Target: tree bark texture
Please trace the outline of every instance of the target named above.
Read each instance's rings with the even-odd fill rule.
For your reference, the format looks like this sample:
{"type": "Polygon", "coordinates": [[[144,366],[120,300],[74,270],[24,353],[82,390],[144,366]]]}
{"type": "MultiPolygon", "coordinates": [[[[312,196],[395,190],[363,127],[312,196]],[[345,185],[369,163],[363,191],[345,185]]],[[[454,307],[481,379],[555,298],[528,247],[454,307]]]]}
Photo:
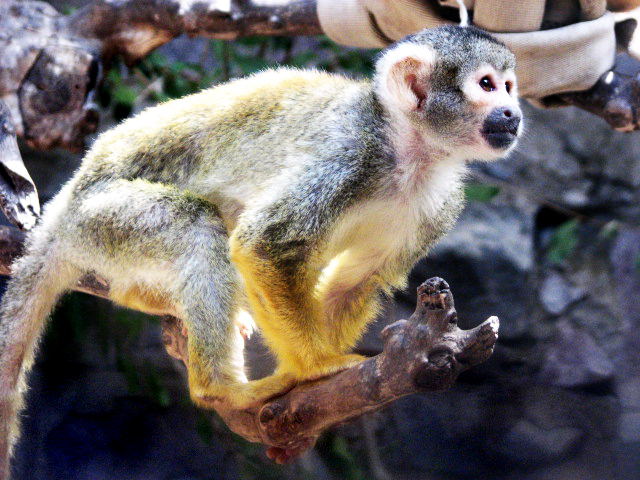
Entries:
{"type": "MultiPolygon", "coordinates": [[[[467,331],[457,328],[457,315],[449,285],[441,278],[432,278],[418,287],[418,299],[416,311],[408,320],[400,320],[386,327],[382,332],[384,348],[382,353],[342,372],[315,380],[299,384],[293,389],[263,403],[246,409],[239,409],[221,400],[212,401],[210,407],[214,408],[232,430],[252,442],[259,442],[269,446],[268,456],[281,463],[288,461],[314,445],[316,439],[323,430],[366,413],[377,410],[402,397],[413,393],[440,391],[451,388],[460,372],[489,359],[497,340],[499,323],[497,317],[491,317],[479,326],[467,331]]],[[[163,341],[168,353],[189,366],[188,337],[179,319],[165,316],[162,321],[163,341]]],[[[0,274],[9,275],[11,261],[21,253],[24,234],[13,228],[0,227],[0,274]]],[[[103,280],[89,274],[77,284],[76,290],[107,298],[110,286],[103,280]]]]}
{"type": "Polygon", "coordinates": [[[18,147],[12,115],[4,102],[0,99],[0,208],[11,221],[23,230],[27,230],[35,224],[40,212],[39,201],[35,186],[23,163],[18,147]]]}

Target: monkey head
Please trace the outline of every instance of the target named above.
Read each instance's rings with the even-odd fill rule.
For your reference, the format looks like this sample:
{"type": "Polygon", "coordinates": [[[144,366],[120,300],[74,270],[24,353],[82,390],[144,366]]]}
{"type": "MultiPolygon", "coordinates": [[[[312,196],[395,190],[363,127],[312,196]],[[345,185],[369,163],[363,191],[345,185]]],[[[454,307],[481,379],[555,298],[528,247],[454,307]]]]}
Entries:
{"type": "Polygon", "coordinates": [[[490,35],[474,27],[447,26],[423,31],[408,37],[385,51],[378,60],[375,83],[376,93],[391,119],[391,123],[411,132],[431,148],[437,148],[446,155],[464,159],[491,160],[503,157],[513,148],[522,131],[522,113],[518,105],[514,55],[506,46],[490,35]]]}

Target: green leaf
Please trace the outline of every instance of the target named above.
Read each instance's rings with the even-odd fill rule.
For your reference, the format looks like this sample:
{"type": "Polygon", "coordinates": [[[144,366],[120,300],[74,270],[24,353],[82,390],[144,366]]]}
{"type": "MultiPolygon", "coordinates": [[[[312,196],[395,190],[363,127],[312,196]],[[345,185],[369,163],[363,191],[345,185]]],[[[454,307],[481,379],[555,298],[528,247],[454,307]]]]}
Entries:
{"type": "Polygon", "coordinates": [[[151,397],[158,406],[167,407],[171,405],[171,399],[169,391],[165,385],[164,385],[162,376],[150,365],[148,367],[148,384],[150,391],[151,397]]]}
{"type": "Polygon", "coordinates": [[[603,240],[610,240],[616,237],[618,233],[620,228],[620,224],[615,220],[611,220],[604,225],[600,230],[598,234],[598,237],[603,240]]]}
{"type": "Polygon", "coordinates": [[[635,267],[636,271],[640,272],[640,254],[637,254],[635,260],[635,267]]]}
{"type": "Polygon", "coordinates": [[[578,242],[578,230],[580,223],[578,219],[572,219],[567,221],[558,227],[551,238],[549,248],[547,255],[550,262],[554,264],[560,264],[572,254],[578,242]]]}
{"type": "Polygon", "coordinates": [[[500,190],[498,186],[493,185],[481,184],[468,184],[465,188],[465,194],[468,201],[488,202],[489,201],[499,194],[500,190]]]}
{"type": "Polygon", "coordinates": [[[111,84],[113,86],[117,86],[121,84],[122,82],[122,76],[120,71],[118,67],[114,67],[109,70],[106,76],[106,82],[111,84]]]}
{"type": "Polygon", "coordinates": [[[113,98],[114,102],[118,104],[123,105],[130,107],[134,104],[138,94],[133,88],[123,85],[119,85],[121,86],[116,87],[113,93],[113,98]]]}
{"type": "Polygon", "coordinates": [[[147,56],[145,60],[149,62],[155,69],[160,70],[166,67],[169,62],[166,56],[158,52],[154,52],[147,56]]]}

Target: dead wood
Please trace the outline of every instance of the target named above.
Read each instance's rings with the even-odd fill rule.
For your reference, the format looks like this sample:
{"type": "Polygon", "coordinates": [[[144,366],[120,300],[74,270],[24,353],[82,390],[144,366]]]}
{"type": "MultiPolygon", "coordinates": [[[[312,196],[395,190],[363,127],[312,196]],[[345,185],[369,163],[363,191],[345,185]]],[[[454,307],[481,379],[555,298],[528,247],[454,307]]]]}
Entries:
{"type": "Polygon", "coordinates": [[[640,72],[633,76],[628,76],[611,71],[601,77],[595,85],[588,90],[579,92],[572,92],[556,95],[559,99],[567,104],[572,105],[601,117],[613,128],[620,131],[628,132],[640,129],[640,72]]]}
{"type": "Polygon", "coordinates": [[[27,230],[36,223],[40,210],[39,201],[35,186],[23,163],[18,147],[15,128],[12,116],[4,102],[0,99],[0,207],[10,221],[23,230],[27,230]]]}
{"type": "Polygon", "coordinates": [[[121,55],[130,66],[159,46],[182,34],[223,39],[233,39],[255,35],[312,35],[322,33],[315,10],[315,0],[292,0],[285,3],[266,0],[127,0],[118,1],[94,0],[70,15],[62,15],[45,2],[10,0],[0,3],[0,100],[4,100],[11,111],[18,135],[34,148],[49,149],[59,146],[75,151],[83,151],[85,135],[95,131],[99,119],[94,100],[97,85],[101,83],[104,66],[109,65],[114,55],[121,55]]]}
{"type": "MultiPolygon", "coordinates": [[[[323,430],[369,412],[373,412],[402,397],[413,393],[441,391],[451,388],[460,373],[476,364],[486,361],[492,353],[497,340],[499,323],[497,317],[490,318],[474,329],[464,331],[457,327],[457,315],[449,285],[441,278],[431,278],[419,287],[416,312],[407,320],[400,320],[386,327],[382,333],[384,348],[382,353],[337,374],[301,384],[289,391],[260,405],[245,409],[238,409],[220,400],[211,405],[232,430],[252,442],[259,442],[269,446],[268,455],[279,462],[286,462],[314,445],[316,439],[323,430]]],[[[168,353],[188,365],[188,337],[179,319],[165,316],[162,321],[163,341],[168,353]]],[[[10,274],[9,267],[11,260],[20,254],[24,235],[15,229],[0,226],[0,274],[10,274]]],[[[108,297],[109,287],[103,280],[89,274],[78,283],[77,290],[103,297],[108,297]]]]}
{"type": "Polygon", "coordinates": [[[151,50],[182,34],[229,40],[250,36],[261,35],[271,36],[278,35],[316,35],[322,33],[317,16],[315,0],[290,0],[286,2],[275,2],[267,0],[204,0],[196,2],[189,0],[127,0],[116,2],[105,0],[95,0],[67,18],[67,27],[81,37],[98,39],[102,45],[103,54],[117,53],[123,55],[128,62],[132,63],[147,55],[151,50]]]}
{"type": "MultiPolygon", "coordinates": [[[[232,430],[249,440],[271,446],[268,452],[269,456],[279,462],[285,462],[313,446],[318,435],[327,428],[376,410],[404,396],[415,393],[447,390],[452,387],[459,373],[489,358],[497,340],[499,323],[497,317],[492,317],[474,329],[466,331],[457,328],[457,315],[449,286],[443,279],[435,277],[428,280],[418,288],[418,299],[416,311],[408,320],[400,320],[386,327],[382,333],[384,348],[382,353],[358,365],[331,376],[300,384],[285,394],[254,407],[240,410],[219,401],[211,404],[232,430]]],[[[178,319],[166,316],[163,320],[163,339],[168,352],[188,365],[188,339],[178,319]]]]}

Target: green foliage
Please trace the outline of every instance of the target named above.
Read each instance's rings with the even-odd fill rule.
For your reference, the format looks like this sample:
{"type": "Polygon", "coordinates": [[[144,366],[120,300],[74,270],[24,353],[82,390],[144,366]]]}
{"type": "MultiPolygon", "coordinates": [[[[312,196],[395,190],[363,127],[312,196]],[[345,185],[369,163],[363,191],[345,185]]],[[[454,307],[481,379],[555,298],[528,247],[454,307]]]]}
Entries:
{"type": "Polygon", "coordinates": [[[155,403],[157,405],[161,407],[168,407],[172,403],[170,394],[168,388],[163,384],[164,378],[151,364],[146,363],[144,367],[144,370],[146,374],[146,380],[148,395],[155,403]]]}
{"type": "Polygon", "coordinates": [[[348,49],[335,43],[326,37],[321,37],[320,44],[320,48],[329,53],[328,57],[318,63],[318,67],[325,70],[333,72],[338,71],[361,75],[369,75],[373,71],[375,60],[380,51],[376,49],[363,50],[353,49],[348,49]]]}
{"type": "Polygon", "coordinates": [[[235,437],[234,445],[239,453],[237,457],[238,467],[240,474],[240,478],[248,480],[250,479],[269,480],[281,480],[283,477],[283,467],[276,464],[267,458],[265,454],[266,447],[263,445],[249,442],[240,437],[235,437]]]}
{"type": "Polygon", "coordinates": [[[353,455],[352,450],[345,438],[333,432],[329,431],[323,435],[317,445],[317,450],[330,469],[343,480],[363,480],[366,478],[364,473],[360,466],[357,458],[353,455]]]}
{"type": "Polygon", "coordinates": [[[637,254],[635,260],[635,270],[639,272],[640,272],[640,254],[637,254]]]}
{"type": "Polygon", "coordinates": [[[121,60],[116,59],[108,72],[98,97],[102,107],[110,108],[115,119],[121,120],[129,116],[146,101],[158,102],[184,96],[232,78],[244,76],[269,68],[284,66],[303,68],[317,68],[329,71],[347,72],[356,75],[370,75],[378,51],[349,49],[336,45],[325,37],[301,39],[286,37],[252,37],[234,41],[210,40],[201,53],[200,63],[178,61],[172,62],[159,52],[151,53],[132,69],[125,68],[121,60]],[[216,66],[207,70],[204,65],[212,62],[216,66]],[[304,46],[298,47],[301,41],[305,41],[304,46]]]}
{"type": "Polygon", "coordinates": [[[63,15],[70,15],[74,13],[78,10],[78,7],[71,5],[64,5],[60,10],[63,15]]]}
{"type": "Polygon", "coordinates": [[[620,229],[620,225],[618,221],[614,220],[611,220],[604,225],[600,230],[598,234],[598,238],[604,241],[609,241],[616,237],[620,229]]]}
{"type": "Polygon", "coordinates": [[[474,183],[465,185],[465,196],[468,201],[487,202],[492,199],[500,193],[500,187],[493,185],[474,183]]]}
{"type": "Polygon", "coordinates": [[[127,356],[123,356],[119,355],[117,359],[117,365],[118,371],[123,374],[127,383],[127,388],[130,394],[139,394],[141,391],[141,381],[138,370],[136,366],[127,356]]]}
{"type": "Polygon", "coordinates": [[[215,433],[211,420],[208,415],[203,412],[199,412],[200,414],[197,421],[196,427],[196,431],[198,435],[203,442],[208,445],[212,445],[214,443],[215,433]]]}
{"type": "Polygon", "coordinates": [[[138,90],[125,82],[125,75],[121,63],[116,61],[106,76],[104,84],[101,89],[98,96],[99,101],[104,108],[111,106],[113,109],[113,116],[118,120],[125,118],[131,114],[136,100],[138,96],[138,90]]]}
{"type": "Polygon", "coordinates": [[[580,224],[579,220],[574,218],[565,222],[558,227],[551,237],[547,257],[552,264],[560,264],[572,254],[578,242],[578,231],[580,224]]]}

